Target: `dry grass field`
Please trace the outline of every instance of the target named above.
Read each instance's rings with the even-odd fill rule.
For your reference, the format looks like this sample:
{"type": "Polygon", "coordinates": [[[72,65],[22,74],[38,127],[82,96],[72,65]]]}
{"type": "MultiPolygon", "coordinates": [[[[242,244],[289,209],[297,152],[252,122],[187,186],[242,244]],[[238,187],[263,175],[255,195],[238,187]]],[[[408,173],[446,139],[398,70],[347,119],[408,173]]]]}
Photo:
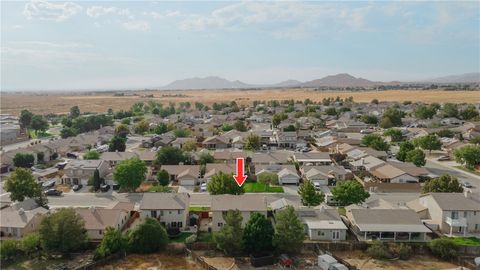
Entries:
{"type": "Polygon", "coordinates": [[[127,109],[136,102],[153,100],[163,103],[189,101],[193,103],[197,101],[209,104],[216,102],[229,102],[234,100],[240,104],[246,104],[258,100],[282,100],[287,99],[304,100],[308,98],[315,101],[319,101],[327,97],[334,97],[339,96],[343,98],[351,96],[358,102],[369,102],[375,98],[381,101],[406,101],[437,102],[476,103],[480,102],[480,92],[476,91],[406,90],[376,91],[353,92],[345,91],[317,91],[306,89],[265,89],[263,90],[212,90],[156,91],[137,91],[133,96],[113,96],[113,93],[83,93],[79,92],[73,93],[44,93],[40,92],[34,93],[1,93],[0,113],[19,114],[20,110],[27,109],[37,113],[67,113],[72,106],[78,105],[82,112],[105,112],[110,108],[116,110],[127,109]],[[153,98],[144,96],[153,94],[153,98]]]}

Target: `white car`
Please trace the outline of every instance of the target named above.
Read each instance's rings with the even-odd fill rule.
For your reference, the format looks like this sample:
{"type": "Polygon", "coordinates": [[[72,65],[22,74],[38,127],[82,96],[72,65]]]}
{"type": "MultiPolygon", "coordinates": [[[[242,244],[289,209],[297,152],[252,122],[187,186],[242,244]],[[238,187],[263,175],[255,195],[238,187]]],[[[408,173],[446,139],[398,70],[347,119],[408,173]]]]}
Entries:
{"type": "Polygon", "coordinates": [[[321,190],[321,186],[319,182],[315,182],[313,183],[316,190],[321,190]]]}
{"type": "Polygon", "coordinates": [[[202,183],[200,187],[200,191],[202,192],[206,192],[207,190],[207,183],[202,183]]]}

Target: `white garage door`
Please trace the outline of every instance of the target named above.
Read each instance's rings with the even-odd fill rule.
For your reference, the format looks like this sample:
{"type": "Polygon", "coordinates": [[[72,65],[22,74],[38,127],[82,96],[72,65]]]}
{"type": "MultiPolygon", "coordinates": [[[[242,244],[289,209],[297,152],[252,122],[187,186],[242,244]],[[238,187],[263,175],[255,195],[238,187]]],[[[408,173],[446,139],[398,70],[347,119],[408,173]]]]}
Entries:
{"type": "Polygon", "coordinates": [[[193,179],[183,179],[179,181],[179,184],[183,186],[191,186],[195,185],[195,180],[193,179]]]}
{"type": "Polygon", "coordinates": [[[293,176],[289,176],[291,177],[284,177],[280,179],[279,180],[280,184],[297,184],[298,182],[298,178],[293,176]]]}

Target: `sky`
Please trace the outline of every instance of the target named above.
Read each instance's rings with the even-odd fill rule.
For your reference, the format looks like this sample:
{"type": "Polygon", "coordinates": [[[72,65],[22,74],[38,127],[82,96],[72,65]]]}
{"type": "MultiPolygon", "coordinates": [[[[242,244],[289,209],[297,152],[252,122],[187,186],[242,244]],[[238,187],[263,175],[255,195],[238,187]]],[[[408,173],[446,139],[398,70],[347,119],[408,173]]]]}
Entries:
{"type": "Polygon", "coordinates": [[[72,2],[35,0],[27,2],[15,1],[1,1],[1,90],[32,90],[137,89],[160,87],[174,80],[195,77],[216,76],[253,84],[275,83],[290,79],[305,81],[339,73],[345,73],[377,81],[410,81],[480,71],[480,1],[380,2],[365,1],[345,2],[230,2],[98,1],[92,2],[84,1],[72,2]]]}

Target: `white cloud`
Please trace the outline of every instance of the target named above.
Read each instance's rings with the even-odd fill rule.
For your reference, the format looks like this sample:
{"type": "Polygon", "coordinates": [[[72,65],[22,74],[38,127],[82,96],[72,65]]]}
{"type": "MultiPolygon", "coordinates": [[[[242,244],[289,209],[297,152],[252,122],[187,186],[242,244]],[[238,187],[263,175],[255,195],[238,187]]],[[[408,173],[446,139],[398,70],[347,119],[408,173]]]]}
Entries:
{"type": "Polygon", "coordinates": [[[65,21],[79,12],[83,9],[80,5],[70,2],[62,2],[64,3],[56,2],[50,2],[43,0],[33,0],[25,4],[23,13],[27,19],[32,19],[49,20],[58,22],[65,21]]]}
{"type": "Polygon", "coordinates": [[[126,29],[132,31],[141,31],[145,32],[149,30],[150,29],[150,25],[147,21],[143,20],[131,20],[133,21],[128,21],[123,23],[122,26],[126,29]]]}
{"type": "Polygon", "coordinates": [[[97,18],[97,17],[118,12],[118,8],[114,7],[93,6],[92,6],[88,8],[87,8],[86,12],[87,16],[97,18]]]}

